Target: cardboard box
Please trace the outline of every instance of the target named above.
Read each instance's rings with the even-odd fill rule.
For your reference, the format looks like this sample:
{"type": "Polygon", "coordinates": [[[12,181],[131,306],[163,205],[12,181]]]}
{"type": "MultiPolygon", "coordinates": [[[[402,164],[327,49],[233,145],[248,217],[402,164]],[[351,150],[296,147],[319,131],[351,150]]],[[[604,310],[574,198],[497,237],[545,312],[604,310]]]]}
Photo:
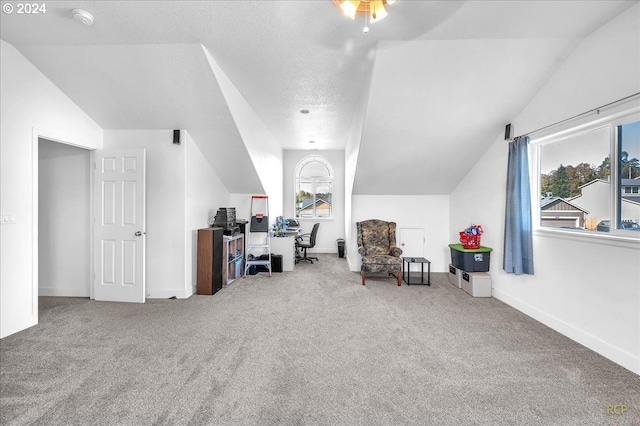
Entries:
{"type": "Polygon", "coordinates": [[[461,277],[462,271],[451,264],[449,264],[449,275],[448,273],[449,281],[450,283],[459,288],[461,288],[461,277]]]}
{"type": "Polygon", "coordinates": [[[461,271],[461,281],[462,289],[474,297],[491,297],[491,275],[485,272],[469,272],[461,271]]]}

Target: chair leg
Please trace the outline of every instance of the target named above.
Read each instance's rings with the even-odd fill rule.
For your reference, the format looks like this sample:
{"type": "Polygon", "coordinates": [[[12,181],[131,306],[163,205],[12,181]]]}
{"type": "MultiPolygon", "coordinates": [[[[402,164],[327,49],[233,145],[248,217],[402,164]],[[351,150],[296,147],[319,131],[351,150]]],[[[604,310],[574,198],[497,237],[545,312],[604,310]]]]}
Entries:
{"type": "Polygon", "coordinates": [[[307,250],[305,247],[304,259],[306,259],[313,263],[313,260],[319,261],[318,257],[308,256],[307,251],[307,250]]]}
{"type": "Polygon", "coordinates": [[[401,286],[402,276],[400,272],[398,273],[397,274],[397,278],[398,286],[401,286]]]}
{"type": "Polygon", "coordinates": [[[362,283],[363,287],[365,284],[365,272],[363,271],[361,271],[361,275],[362,283]]]}
{"type": "Polygon", "coordinates": [[[319,257],[308,256],[306,247],[305,247],[301,249],[302,253],[300,254],[297,250],[296,252],[296,256],[295,263],[298,263],[303,260],[308,261],[312,264],[313,264],[313,260],[318,261],[319,261],[319,257]]]}

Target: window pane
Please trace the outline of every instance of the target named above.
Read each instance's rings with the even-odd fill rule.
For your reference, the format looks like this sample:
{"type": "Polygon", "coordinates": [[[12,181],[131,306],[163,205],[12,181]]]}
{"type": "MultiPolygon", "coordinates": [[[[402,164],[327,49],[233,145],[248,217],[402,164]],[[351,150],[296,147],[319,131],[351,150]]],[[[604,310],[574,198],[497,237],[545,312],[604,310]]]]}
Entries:
{"type": "Polygon", "coordinates": [[[329,177],[330,173],[326,165],[318,161],[312,161],[302,167],[300,171],[300,176],[309,177],[329,177]]]}
{"type": "Polygon", "coordinates": [[[316,181],[316,217],[323,218],[327,218],[332,217],[332,203],[331,182],[323,181],[316,181]]]}
{"type": "Polygon", "coordinates": [[[332,218],[332,188],[333,172],[330,164],[321,156],[312,155],[306,157],[301,160],[296,167],[295,184],[295,206],[294,210],[296,218],[332,218]]]}
{"type": "Polygon", "coordinates": [[[618,127],[619,147],[619,156],[618,167],[620,180],[618,185],[621,189],[619,192],[618,207],[619,215],[617,222],[618,229],[636,231],[640,231],[640,197],[637,190],[640,186],[640,163],[638,159],[640,158],[640,121],[635,121],[618,127]]]}
{"type": "Polygon", "coordinates": [[[295,218],[308,217],[314,217],[314,210],[313,201],[314,199],[313,182],[308,180],[304,180],[299,179],[297,180],[296,199],[295,218]]]}
{"type": "Polygon", "coordinates": [[[608,232],[609,228],[611,194],[610,173],[610,127],[601,128],[577,134],[545,144],[541,149],[541,173],[540,178],[541,200],[540,207],[541,227],[574,228],[608,232]]]}

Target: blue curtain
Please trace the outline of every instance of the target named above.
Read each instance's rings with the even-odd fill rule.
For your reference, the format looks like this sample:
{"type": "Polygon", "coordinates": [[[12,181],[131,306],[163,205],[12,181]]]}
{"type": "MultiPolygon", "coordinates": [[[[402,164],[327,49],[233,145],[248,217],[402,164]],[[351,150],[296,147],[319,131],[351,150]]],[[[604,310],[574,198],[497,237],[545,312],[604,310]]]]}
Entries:
{"type": "Polygon", "coordinates": [[[532,222],[528,156],[529,136],[515,138],[509,145],[506,193],[506,206],[503,268],[507,273],[524,274],[534,274],[533,261],[532,222]]]}

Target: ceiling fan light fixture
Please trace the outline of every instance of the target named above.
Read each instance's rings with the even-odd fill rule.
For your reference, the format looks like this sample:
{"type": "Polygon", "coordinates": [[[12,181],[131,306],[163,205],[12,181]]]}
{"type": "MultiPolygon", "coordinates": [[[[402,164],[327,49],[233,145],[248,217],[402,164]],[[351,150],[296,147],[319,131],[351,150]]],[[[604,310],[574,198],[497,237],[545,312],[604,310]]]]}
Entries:
{"type": "Polygon", "coordinates": [[[343,0],[339,5],[345,15],[354,20],[357,12],[360,5],[361,1],[353,0],[343,0]]]}
{"type": "Polygon", "coordinates": [[[374,23],[381,20],[389,15],[386,11],[382,0],[371,0],[369,3],[370,23],[374,23]]]}
{"type": "Polygon", "coordinates": [[[75,20],[80,23],[88,26],[92,26],[94,21],[94,18],[92,14],[84,10],[80,9],[73,9],[72,11],[72,15],[75,20]]]}
{"type": "Polygon", "coordinates": [[[369,30],[368,24],[377,22],[385,18],[388,14],[386,7],[396,2],[396,0],[364,0],[360,1],[354,0],[334,0],[334,3],[339,6],[343,13],[351,19],[354,20],[357,14],[365,15],[365,26],[362,31],[366,34],[369,30]]]}

